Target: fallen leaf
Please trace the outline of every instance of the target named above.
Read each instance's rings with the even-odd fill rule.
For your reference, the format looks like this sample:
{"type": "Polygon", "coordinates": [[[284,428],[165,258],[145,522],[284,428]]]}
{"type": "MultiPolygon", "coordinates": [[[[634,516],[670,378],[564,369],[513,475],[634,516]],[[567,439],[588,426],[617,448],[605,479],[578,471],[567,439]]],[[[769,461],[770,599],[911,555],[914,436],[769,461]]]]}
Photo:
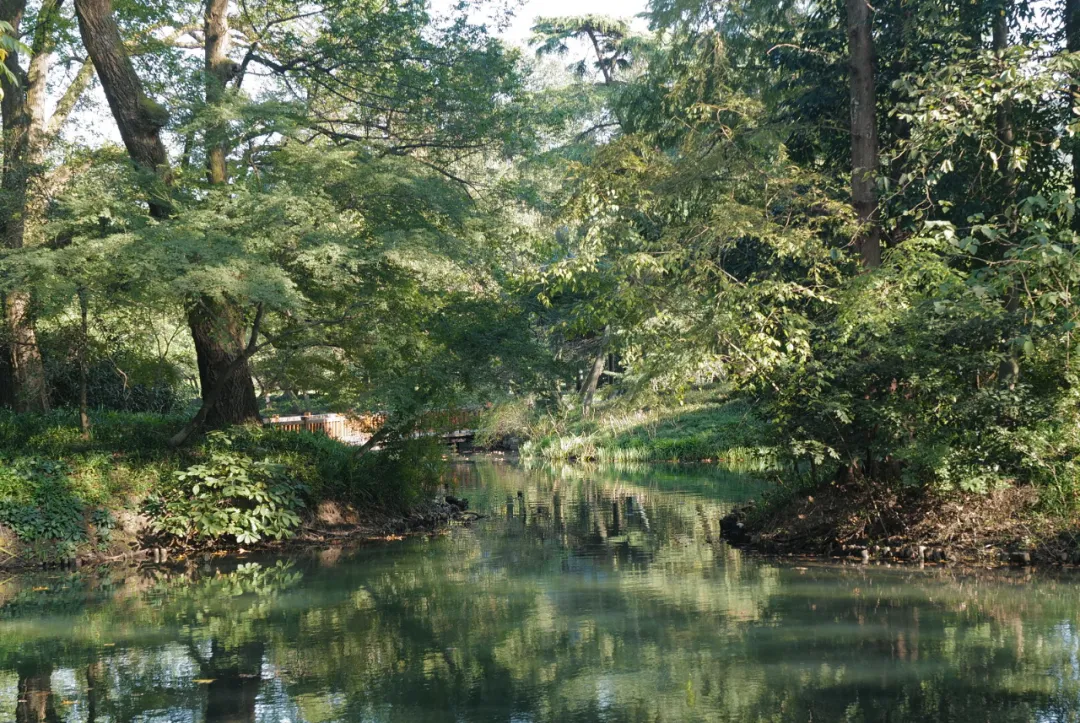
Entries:
{"type": "Polygon", "coordinates": [[[36,592],[46,591],[49,589],[47,586],[41,586],[37,587],[33,587],[31,591],[36,592]]]}

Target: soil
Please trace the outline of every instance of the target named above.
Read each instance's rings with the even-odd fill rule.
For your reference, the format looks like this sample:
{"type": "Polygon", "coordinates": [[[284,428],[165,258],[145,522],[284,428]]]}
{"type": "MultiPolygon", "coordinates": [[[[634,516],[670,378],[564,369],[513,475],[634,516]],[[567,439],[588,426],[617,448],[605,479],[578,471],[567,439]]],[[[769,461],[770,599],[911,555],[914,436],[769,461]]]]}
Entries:
{"type": "Polygon", "coordinates": [[[1037,491],[1029,487],[1010,487],[986,495],[962,494],[946,495],[917,490],[899,491],[889,486],[862,481],[849,483],[834,483],[809,493],[755,503],[736,510],[720,523],[725,538],[733,544],[769,554],[793,554],[909,562],[988,566],[1011,565],[1080,565],[1080,532],[1073,521],[1048,514],[1040,508],[1037,491]]]}

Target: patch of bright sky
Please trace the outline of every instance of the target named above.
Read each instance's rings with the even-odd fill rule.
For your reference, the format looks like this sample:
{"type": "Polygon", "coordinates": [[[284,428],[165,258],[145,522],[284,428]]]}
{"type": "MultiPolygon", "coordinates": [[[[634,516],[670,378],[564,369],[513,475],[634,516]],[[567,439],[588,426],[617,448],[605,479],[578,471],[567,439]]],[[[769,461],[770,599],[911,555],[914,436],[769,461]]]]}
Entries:
{"type": "MultiPolygon", "coordinates": [[[[648,28],[645,20],[635,17],[646,11],[647,0],[502,0],[488,3],[487,10],[481,9],[474,20],[485,20],[497,8],[508,8],[513,13],[509,23],[498,30],[497,34],[510,44],[527,46],[535,19],[542,16],[553,17],[591,15],[601,15],[629,19],[637,30],[644,31],[648,28]]],[[[431,7],[436,14],[448,13],[458,4],[458,0],[431,0],[431,7]]]]}
{"type": "MultiPolygon", "coordinates": [[[[476,6],[469,20],[486,23],[506,43],[526,48],[531,34],[531,29],[537,17],[550,17],[592,15],[601,15],[628,19],[636,31],[647,31],[647,22],[639,16],[647,10],[647,0],[474,0],[476,6]]],[[[91,92],[91,111],[78,113],[63,134],[68,141],[97,146],[103,141],[120,143],[119,134],[108,112],[100,87],[96,83],[91,92]]],[[[429,0],[434,16],[453,17],[461,0],[429,0]]],[[[582,44],[581,48],[572,47],[569,57],[577,58],[592,52],[582,44]]]]}

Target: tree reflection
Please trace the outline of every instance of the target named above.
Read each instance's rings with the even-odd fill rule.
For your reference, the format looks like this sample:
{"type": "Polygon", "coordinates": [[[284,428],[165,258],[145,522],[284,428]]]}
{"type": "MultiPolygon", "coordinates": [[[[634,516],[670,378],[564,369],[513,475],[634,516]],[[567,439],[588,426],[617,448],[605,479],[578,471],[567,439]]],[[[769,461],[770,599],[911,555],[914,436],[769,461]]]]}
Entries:
{"type": "Polygon", "coordinates": [[[53,700],[51,679],[53,670],[52,664],[41,660],[31,658],[20,663],[17,667],[18,682],[17,691],[18,697],[15,712],[15,723],[53,723],[59,721],[53,700]]]}
{"type": "Polygon", "coordinates": [[[457,470],[459,491],[488,519],[439,538],[298,555],[288,562],[195,561],[177,568],[28,578],[16,589],[5,590],[0,608],[0,670],[17,673],[17,720],[123,721],[145,719],[229,722],[288,719],[296,721],[521,719],[559,721],[810,720],[1074,720],[1080,708],[1080,639],[1075,628],[1077,583],[1067,579],[970,576],[864,567],[792,567],[745,558],[720,540],[717,522],[736,500],[729,487],[689,478],[682,493],[674,482],[617,471],[468,467],[457,470]]]}

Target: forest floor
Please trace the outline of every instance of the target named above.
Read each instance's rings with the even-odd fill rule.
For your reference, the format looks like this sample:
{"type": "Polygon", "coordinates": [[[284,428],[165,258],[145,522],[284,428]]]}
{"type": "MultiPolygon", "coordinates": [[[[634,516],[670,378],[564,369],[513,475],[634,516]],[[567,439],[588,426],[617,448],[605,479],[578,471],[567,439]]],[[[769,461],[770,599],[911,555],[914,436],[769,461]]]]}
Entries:
{"type": "Polygon", "coordinates": [[[1008,487],[985,494],[946,494],[914,489],[903,491],[883,484],[863,481],[822,485],[815,490],[779,495],[744,506],[725,518],[721,526],[729,542],[768,554],[789,554],[860,559],[874,561],[956,564],[975,566],[1080,564],[1080,533],[1072,516],[1048,510],[1041,504],[1038,490],[1028,486],[1008,487]]]}

